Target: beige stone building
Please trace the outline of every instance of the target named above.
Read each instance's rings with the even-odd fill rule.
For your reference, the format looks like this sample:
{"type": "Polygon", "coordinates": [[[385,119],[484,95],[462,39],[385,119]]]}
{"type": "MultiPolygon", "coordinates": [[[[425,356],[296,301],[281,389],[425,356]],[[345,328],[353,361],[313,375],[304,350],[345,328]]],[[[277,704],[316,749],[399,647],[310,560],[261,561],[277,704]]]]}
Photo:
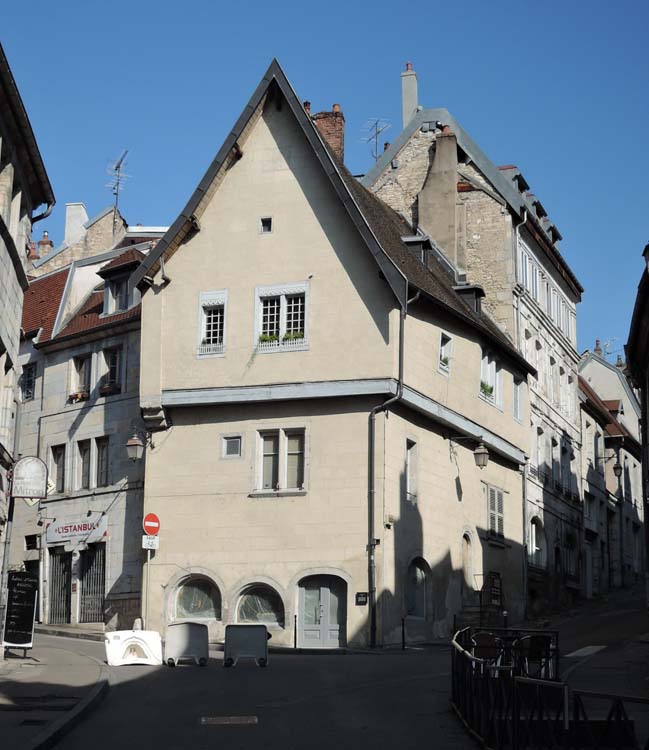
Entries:
{"type": "Polygon", "coordinates": [[[523,610],[523,475],[528,439],[529,406],[526,375],[534,370],[482,310],[480,290],[457,282],[431,243],[362,186],[342,166],[344,116],[339,107],[314,116],[298,100],[278,64],[274,62],[177,220],[130,280],[142,292],[141,410],[152,432],[146,460],[145,512],[155,512],[161,519],[160,546],[151,559],[147,627],[163,630],[168,623],[197,618],[209,625],[212,640],[222,640],[227,623],[265,622],[276,644],[318,647],[398,643],[403,618],[408,641],[448,635],[455,615],[479,603],[520,617],[523,610]]]}
{"type": "MultiPolygon", "coordinates": [[[[4,52],[0,45],[0,543],[0,565],[4,554],[8,508],[8,473],[16,457],[15,432],[20,324],[24,293],[28,286],[26,271],[33,224],[49,215],[54,203],[54,197],[28,117],[4,52]]],[[[0,581],[1,591],[5,581],[0,581]]],[[[3,615],[0,611],[0,623],[3,615]]]]}
{"type": "MultiPolygon", "coordinates": [[[[52,251],[49,239],[41,241],[32,261],[42,270],[26,291],[19,361],[21,372],[18,412],[17,453],[42,457],[49,469],[50,489],[47,499],[35,505],[17,501],[9,563],[13,568],[31,570],[40,577],[39,619],[47,624],[89,623],[110,628],[130,628],[140,613],[141,545],[144,466],[127,461],[126,442],[141,425],[139,405],[140,308],[139,293],[128,294],[127,279],[162,233],[150,227],[124,228],[117,243],[113,243],[111,232],[101,227],[101,219],[86,226],[84,237],[60,251],[52,251]],[[97,244],[102,235],[109,246],[102,252],[88,257],[87,246],[97,244]],[[60,268],[61,255],[68,263],[60,268]]],[[[66,237],[71,218],[69,210],[66,215],[66,237]]],[[[102,214],[113,219],[112,208],[102,214]]]]}
{"type": "Polygon", "coordinates": [[[525,522],[529,564],[528,593],[532,612],[577,596],[581,585],[578,551],[573,548],[581,532],[582,503],[580,481],[580,415],[577,396],[576,306],[583,290],[559,249],[560,233],[516,166],[496,166],[447,109],[430,109],[419,106],[416,75],[410,63],[402,74],[403,108],[403,129],[361,182],[406,219],[442,253],[457,284],[467,283],[481,287],[486,294],[483,304],[485,313],[500,326],[521,355],[538,371],[530,381],[530,412],[523,419],[527,434],[526,501],[525,522]],[[551,549],[540,568],[539,557],[532,549],[537,528],[541,527],[551,549]]]}

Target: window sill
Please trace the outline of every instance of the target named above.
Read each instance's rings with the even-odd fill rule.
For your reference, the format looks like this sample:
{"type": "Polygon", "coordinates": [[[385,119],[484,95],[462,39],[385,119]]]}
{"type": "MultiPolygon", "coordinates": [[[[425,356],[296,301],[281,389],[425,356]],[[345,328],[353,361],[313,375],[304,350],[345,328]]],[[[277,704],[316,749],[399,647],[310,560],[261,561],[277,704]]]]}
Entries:
{"type": "Polygon", "coordinates": [[[488,545],[492,547],[504,549],[510,546],[507,543],[504,536],[499,536],[489,533],[488,533],[482,537],[484,541],[486,541],[488,545]]]}
{"type": "Polygon", "coordinates": [[[482,401],[495,408],[502,412],[503,410],[501,405],[499,405],[495,399],[490,398],[481,392],[480,391],[479,396],[482,401]]]}
{"type": "Polygon", "coordinates": [[[248,494],[248,497],[253,498],[262,498],[285,497],[298,497],[307,496],[307,490],[289,489],[285,489],[283,490],[274,491],[264,490],[255,490],[248,494]]]}
{"type": "Polygon", "coordinates": [[[444,365],[440,362],[438,366],[438,372],[442,375],[446,377],[450,377],[450,366],[446,365],[447,366],[444,365]]]}
{"type": "Polygon", "coordinates": [[[225,354],[225,348],[224,344],[218,344],[214,345],[199,345],[197,348],[197,356],[199,359],[213,357],[223,357],[225,354]]]}

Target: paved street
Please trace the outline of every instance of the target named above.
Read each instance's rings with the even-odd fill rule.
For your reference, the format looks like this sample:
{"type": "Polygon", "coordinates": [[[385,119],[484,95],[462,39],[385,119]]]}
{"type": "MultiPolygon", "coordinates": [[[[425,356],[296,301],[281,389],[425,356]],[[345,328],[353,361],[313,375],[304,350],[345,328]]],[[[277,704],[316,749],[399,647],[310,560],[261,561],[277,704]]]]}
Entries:
{"type": "MultiPolygon", "coordinates": [[[[131,746],[170,748],[200,748],[216,746],[234,748],[286,747],[315,749],[356,748],[360,746],[420,748],[436,736],[436,748],[473,748],[473,744],[448,707],[449,649],[437,647],[423,651],[377,655],[314,655],[272,654],[266,670],[247,664],[223,670],[220,655],[215,653],[205,669],[190,666],[175,668],[124,667],[112,669],[112,689],[101,707],[57,746],[63,748],[115,748],[115,727],[127,727],[131,746]],[[200,723],[204,717],[209,721],[237,721],[254,722],[234,725],[200,723]]],[[[101,652],[101,644],[79,643],[79,649],[96,655],[101,652]]]]}

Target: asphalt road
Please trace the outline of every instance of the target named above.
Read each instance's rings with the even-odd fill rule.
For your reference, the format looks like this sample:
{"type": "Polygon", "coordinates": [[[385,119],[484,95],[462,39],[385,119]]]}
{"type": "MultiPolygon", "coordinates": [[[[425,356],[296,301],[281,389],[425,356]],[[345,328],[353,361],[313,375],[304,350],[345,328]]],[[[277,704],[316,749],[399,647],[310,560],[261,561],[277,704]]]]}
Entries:
{"type": "MultiPolygon", "coordinates": [[[[449,708],[450,650],[437,647],[426,650],[371,655],[327,655],[271,654],[266,670],[244,662],[231,669],[224,669],[219,654],[205,667],[121,667],[112,669],[111,689],[103,704],[56,746],[67,750],[127,747],[152,748],[213,748],[261,750],[267,748],[326,750],[363,747],[413,749],[428,746],[435,737],[434,747],[473,750],[475,746],[449,708]]],[[[78,641],[78,649],[97,657],[101,655],[102,645],[78,641]]]]}

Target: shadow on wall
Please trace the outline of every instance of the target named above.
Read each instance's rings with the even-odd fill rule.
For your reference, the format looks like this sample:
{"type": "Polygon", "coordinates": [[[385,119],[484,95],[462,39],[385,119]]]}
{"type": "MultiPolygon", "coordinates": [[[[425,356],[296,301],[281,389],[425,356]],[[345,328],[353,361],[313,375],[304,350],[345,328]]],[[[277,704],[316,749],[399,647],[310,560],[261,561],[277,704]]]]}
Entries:
{"type": "MultiPolygon", "coordinates": [[[[393,550],[384,549],[385,558],[392,560],[392,569],[378,579],[385,582],[377,595],[378,646],[400,645],[404,636],[406,644],[422,643],[449,638],[456,624],[479,624],[481,608],[484,624],[501,625],[503,611],[508,611],[509,623],[520,622],[524,617],[524,549],[521,544],[480,526],[467,531],[460,510],[450,507],[466,501],[459,470],[452,485],[454,492],[448,498],[429,498],[410,494],[405,470],[400,477],[400,514],[384,535],[384,545],[393,544],[393,550]],[[425,529],[420,507],[426,503],[436,503],[436,517],[457,514],[457,526],[453,539],[448,541],[445,549],[432,549],[430,539],[436,535],[425,529]]],[[[350,643],[369,641],[370,615],[369,609],[364,624],[347,638],[350,643]]],[[[494,455],[490,460],[499,461],[494,455]]]]}

